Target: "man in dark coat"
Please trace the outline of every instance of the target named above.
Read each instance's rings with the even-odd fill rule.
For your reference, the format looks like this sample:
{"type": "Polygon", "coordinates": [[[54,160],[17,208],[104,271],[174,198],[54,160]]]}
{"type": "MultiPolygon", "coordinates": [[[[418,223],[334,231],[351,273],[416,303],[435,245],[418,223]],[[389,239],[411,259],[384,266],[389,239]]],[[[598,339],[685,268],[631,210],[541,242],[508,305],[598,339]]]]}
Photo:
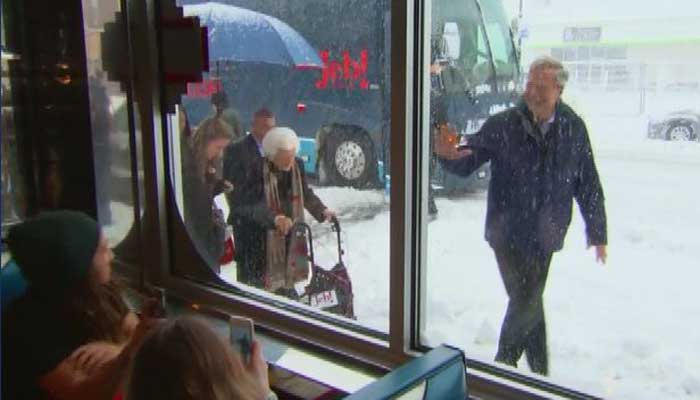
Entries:
{"type": "MultiPolygon", "coordinates": [[[[246,179],[246,175],[251,169],[252,164],[263,158],[262,142],[268,131],[276,125],[275,115],[266,108],[262,108],[254,113],[251,130],[250,134],[246,135],[241,139],[233,143],[226,149],[224,157],[223,178],[229,181],[234,186],[233,194],[246,179]]],[[[235,207],[235,204],[230,204],[231,207],[235,207]]]]}
{"type": "MultiPolygon", "coordinates": [[[[233,185],[233,190],[227,194],[226,198],[229,205],[229,215],[227,223],[232,226],[234,239],[237,249],[234,260],[241,265],[241,245],[247,241],[245,227],[241,227],[241,220],[234,217],[237,206],[240,202],[235,199],[240,198],[249,174],[254,170],[253,165],[262,162],[263,158],[262,142],[268,131],[276,125],[275,115],[266,108],[262,108],[254,113],[251,130],[249,134],[229,145],[224,154],[223,171],[223,177],[233,185]]],[[[239,282],[242,276],[239,267],[239,282]]]]}
{"type": "Polygon", "coordinates": [[[501,276],[509,299],[508,308],[502,325],[496,361],[515,366],[524,351],[532,371],[548,375],[548,361],[543,303],[542,299],[552,254],[561,249],[571,220],[573,198],[577,201],[585,223],[588,245],[595,247],[597,260],[604,263],[606,259],[607,230],[604,197],[586,127],[581,118],[560,99],[568,74],[557,60],[545,57],[535,61],[530,68],[526,90],[519,104],[488,119],[478,133],[467,138],[467,148],[455,148],[454,132],[441,131],[436,139],[435,149],[443,168],[466,177],[487,161],[491,161],[492,176],[489,187],[485,237],[495,253],[501,276]]]}

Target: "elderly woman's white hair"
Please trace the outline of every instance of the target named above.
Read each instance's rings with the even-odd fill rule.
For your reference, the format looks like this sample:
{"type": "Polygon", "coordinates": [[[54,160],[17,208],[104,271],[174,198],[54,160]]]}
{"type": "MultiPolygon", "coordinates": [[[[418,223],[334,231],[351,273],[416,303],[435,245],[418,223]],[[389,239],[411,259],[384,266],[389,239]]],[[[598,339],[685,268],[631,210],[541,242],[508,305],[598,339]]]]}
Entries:
{"type": "Polygon", "coordinates": [[[280,150],[293,150],[298,151],[299,147],[299,139],[295,132],[291,128],[283,127],[274,127],[266,134],[262,142],[263,154],[269,159],[273,159],[280,150]]]}

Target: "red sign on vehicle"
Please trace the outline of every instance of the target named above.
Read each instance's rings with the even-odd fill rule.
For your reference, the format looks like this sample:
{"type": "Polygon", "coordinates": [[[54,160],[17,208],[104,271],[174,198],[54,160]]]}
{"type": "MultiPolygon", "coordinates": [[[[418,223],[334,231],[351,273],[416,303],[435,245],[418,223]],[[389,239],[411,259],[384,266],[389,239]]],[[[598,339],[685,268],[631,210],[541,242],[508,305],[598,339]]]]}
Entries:
{"type": "Polygon", "coordinates": [[[346,88],[353,89],[357,87],[363,90],[369,90],[369,81],[367,77],[368,53],[367,49],[360,50],[360,55],[358,60],[352,59],[349,51],[342,52],[342,61],[330,60],[330,51],[324,50],[320,52],[320,57],[323,62],[322,74],[320,79],[316,81],[315,86],[319,89],[327,89],[331,88],[335,89],[346,88]]]}
{"type": "Polygon", "coordinates": [[[205,79],[201,82],[187,84],[187,97],[204,98],[208,98],[212,95],[223,91],[222,83],[220,79],[216,78],[217,79],[205,79]]]}

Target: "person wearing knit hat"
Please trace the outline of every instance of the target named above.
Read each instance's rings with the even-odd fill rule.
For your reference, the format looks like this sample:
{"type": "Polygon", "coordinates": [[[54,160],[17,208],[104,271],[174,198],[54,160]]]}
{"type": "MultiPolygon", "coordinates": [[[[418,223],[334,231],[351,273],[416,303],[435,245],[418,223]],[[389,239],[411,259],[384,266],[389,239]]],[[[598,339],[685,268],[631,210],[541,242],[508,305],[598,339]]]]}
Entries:
{"type": "Polygon", "coordinates": [[[65,290],[80,282],[87,276],[100,240],[100,228],[96,222],[84,213],[73,211],[58,211],[45,213],[12,228],[7,235],[7,244],[12,255],[24,277],[32,289],[46,293],[65,290]]]}
{"type": "Polygon", "coordinates": [[[112,251],[98,224],[84,213],[73,211],[54,211],[40,214],[10,229],[6,240],[10,253],[27,283],[27,290],[9,305],[2,317],[2,398],[27,399],[50,397],[57,399],[110,399],[118,391],[130,361],[151,321],[140,322],[134,313],[129,310],[122,296],[122,288],[113,281],[111,273],[112,251]]]}

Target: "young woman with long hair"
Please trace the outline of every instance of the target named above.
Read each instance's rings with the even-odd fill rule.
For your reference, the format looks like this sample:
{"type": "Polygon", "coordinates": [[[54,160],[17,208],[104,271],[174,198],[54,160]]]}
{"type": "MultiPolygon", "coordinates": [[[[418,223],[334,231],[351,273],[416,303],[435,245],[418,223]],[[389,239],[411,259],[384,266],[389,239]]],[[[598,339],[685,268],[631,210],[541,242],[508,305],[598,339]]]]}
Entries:
{"type": "Polygon", "coordinates": [[[277,399],[270,390],[266,362],[263,360],[260,343],[253,341],[250,359],[246,361],[237,353],[203,321],[195,317],[185,316],[165,322],[147,336],[135,357],[127,388],[126,400],[254,400],[277,399]]]}
{"type": "Polygon", "coordinates": [[[224,251],[225,233],[226,224],[222,212],[214,203],[214,197],[230,189],[230,184],[221,178],[222,160],[224,150],[231,142],[234,136],[230,125],[223,120],[218,110],[215,115],[207,118],[201,122],[189,140],[189,145],[183,152],[183,158],[190,157],[191,162],[189,171],[183,171],[183,187],[184,221],[195,244],[210,266],[218,272],[218,261],[224,251]]]}
{"type": "Polygon", "coordinates": [[[151,327],[152,321],[141,321],[127,306],[122,297],[121,287],[112,279],[111,266],[113,255],[108,243],[96,221],[82,213],[71,211],[56,211],[42,214],[12,228],[8,234],[7,241],[10,252],[27,282],[26,292],[11,304],[3,316],[2,357],[2,399],[112,399],[119,391],[125,377],[128,365],[145,332],[151,327]]]}

